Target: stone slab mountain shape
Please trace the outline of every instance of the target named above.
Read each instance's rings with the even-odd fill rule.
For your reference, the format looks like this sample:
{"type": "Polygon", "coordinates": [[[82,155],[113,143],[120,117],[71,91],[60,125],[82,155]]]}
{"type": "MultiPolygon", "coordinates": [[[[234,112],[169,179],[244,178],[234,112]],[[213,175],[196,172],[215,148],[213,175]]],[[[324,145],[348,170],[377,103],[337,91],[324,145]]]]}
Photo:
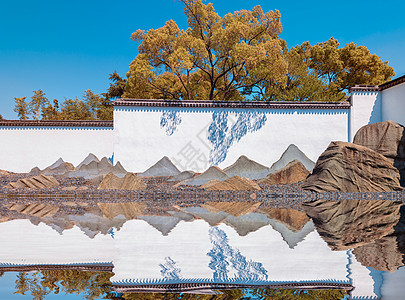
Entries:
{"type": "Polygon", "coordinates": [[[138,175],[138,176],[143,177],[149,177],[168,176],[174,176],[180,174],[180,172],[167,156],[165,156],[144,172],[138,175]]]}
{"type": "Polygon", "coordinates": [[[30,204],[9,204],[5,206],[10,210],[15,211],[27,215],[41,218],[46,217],[52,217],[58,212],[59,208],[59,207],[48,204],[40,203],[34,203],[30,204]]]}
{"type": "Polygon", "coordinates": [[[59,182],[52,176],[48,176],[42,174],[37,176],[21,179],[16,182],[11,182],[6,186],[9,188],[23,188],[40,189],[53,188],[59,186],[59,182]]]}
{"type": "Polygon", "coordinates": [[[172,216],[141,216],[137,218],[145,221],[159,231],[165,236],[167,236],[172,229],[180,222],[180,219],[172,216]]]}
{"type": "Polygon", "coordinates": [[[145,203],[125,202],[127,203],[99,203],[97,204],[104,216],[111,220],[120,215],[124,215],[127,220],[135,219],[143,213],[147,206],[145,203]]]}
{"type": "Polygon", "coordinates": [[[10,173],[4,170],[0,170],[0,176],[6,176],[10,174],[10,173]]]}
{"type": "Polygon", "coordinates": [[[320,156],[312,173],[302,184],[302,189],[317,192],[333,192],[337,191],[346,192],[380,192],[401,191],[402,189],[399,183],[400,176],[398,171],[386,157],[366,147],[346,142],[331,142],[327,149],[320,156]]]}
{"type": "Polygon", "coordinates": [[[315,162],[314,162],[307,157],[304,152],[301,151],[296,145],[292,144],[291,143],[283,153],[278,161],[277,161],[271,166],[271,170],[276,171],[280,169],[285,167],[288,163],[294,160],[297,160],[301,162],[308,171],[312,171],[315,165],[315,162]]]}
{"type": "Polygon", "coordinates": [[[64,163],[64,160],[61,158],[58,159],[58,160],[51,165],[44,169],[44,170],[47,169],[53,169],[58,167],[64,163]]]}
{"type": "Polygon", "coordinates": [[[297,183],[305,180],[310,173],[299,160],[294,160],[286,165],[285,167],[278,170],[273,173],[268,174],[265,178],[259,181],[260,184],[274,185],[275,184],[288,184],[297,183]]]}
{"type": "Polygon", "coordinates": [[[113,189],[136,190],[141,190],[146,188],[146,184],[142,181],[142,179],[138,177],[133,173],[128,172],[125,176],[124,178],[120,178],[115,175],[111,172],[105,176],[103,180],[98,187],[98,189],[113,189]]]}
{"type": "Polygon", "coordinates": [[[231,215],[235,217],[237,217],[251,213],[257,210],[257,208],[262,204],[259,202],[242,202],[236,201],[234,202],[209,202],[205,204],[201,204],[200,206],[208,210],[213,213],[224,212],[231,215]]]}
{"type": "Polygon", "coordinates": [[[124,177],[127,172],[118,161],[114,167],[111,162],[108,158],[104,157],[99,161],[97,160],[92,160],[87,164],[83,164],[78,168],[74,171],[68,174],[69,177],[83,177],[86,179],[91,179],[102,175],[106,175],[112,173],[119,177],[124,177]]]}
{"type": "Polygon", "coordinates": [[[186,170],[174,176],[167,181],[181,181],[193,178],[194,177],[196,173],[195,172],[190,170],[186,170]]]}
{"type": "Polygon", "coordinates": [[[46,175],[66,175],[66,174],[75,170],[73,164],[67,162],[63,162],[63,163],[53,168],[47,168],[40,172],[43,174],[46,175]]]}
{"type": "Polygon", "coordinates": [[[401,177],[400,182],[401,186],[405,187],[405,127],[390,120],[390,121],[379,122],[363,126],[357,132],[354,138],[353,143],[367,147],[383,155],[390,160],[399,171],[401,177]]]}
{"type": "Polygon", "coordinates": [[[224,170],[230,177],[235,176],[245,177],[251,179],[261,179],[267,176],[270,172],[270,168],[260,164],[254,161],[243,155],[238,158],[236,162],[230,166],[224,169],[224,170]]]}
{"type": "Polygon", "coordinates": [[[35,168],[32,168],[28,174],[28,176],[36,176],[40,174],[41,172],[41,170],[37,167],[33,167],[35,168]]]}
{"type": "Polygon", "coordinates": [[[229,178],[230,178],[225,172],[218,167],[214,166],[210,166],[205,172],[188,180],[183,181],[182,184],[187,185],[197,186],[198,185],[202,185],[214,179],[219,181],[223,181],[229,178]]]}
{"type": "Polygon", "coordinates": [[[251,179],[238,176],[234,176],[232,177],[227,179],[223,181],[219,181],[215,179],[211,180],[205,184],[201,185],[201,188],[204,188],[208,190],[220,190],[243,191],[256,191],[261,190],[261,189],[257,183],[256,183],[252,180],[251,179]]]}
{"type": "Polygon", "coordinates": [[[82,165],[86,165],[93,161],[99,162],[99,160],[93,153],[89,153],[87,157],[75,168],[79,169],[82,165]]]}
{"type": "Polygon", "coordinates": [[[254,212],[236,217],[230,215],[222,222],[231,227],[241,236],[245,236],[269,224],[269,219],[263,214],[254,212]]]}
{"type": "Polygon", "coordinates": [[[287,226],[290,230],[294,231],[298,231],[302,229],[310,220],[305,212],[293,209],[277,208],[268,208],[264,207],[259,210],[259,212],[263,213],[270,219],[276,220],[287,226]]]}
{"type": "Polygon", "coordinates": [[[359,247],[373,242],[376,240],[394,233],[396,224],[400,221],[400,208],[403,204],[400,202],[381,200],[347,200],[341,201],[318,200],[310,202],[304,202],[301,207],[313,221],[316,227],[318,232],[332,250],[341,251],[359,247]]]}

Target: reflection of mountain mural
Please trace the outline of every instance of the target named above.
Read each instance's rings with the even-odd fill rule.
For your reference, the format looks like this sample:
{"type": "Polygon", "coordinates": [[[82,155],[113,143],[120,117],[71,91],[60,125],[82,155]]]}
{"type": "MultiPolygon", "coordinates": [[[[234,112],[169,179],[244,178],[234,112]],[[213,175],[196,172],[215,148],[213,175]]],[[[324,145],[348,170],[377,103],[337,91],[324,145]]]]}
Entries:
{"type": "Polygon", "coordinates": [[[166,134],[169,136],[173,135],[173,134],[177,129],[181,122],[180,112],[172,111],[164,111],[161,116],[160,125],[161,128],[165,128],[166,134]]]}
{"type": "Polygon", "coordinates": [[[209,234],[212,245],[213,243],[213,248],[207,255],[211,257],[209,267],[214,271],[213,275],[213,279],[223,281],[228,280],[228,275],[229,271],[226,267],[230,266],[235,270],[235,274],[238,279],[249,281],[268,280],[267,270],[262,265],[262,263],[249,260],[244,256],[240,252],[238,249],[233,248],[229,245],[229,241],[225,232],[217,227],[213,227],[209,229],[209,234]]]}
{"type": "Polygon", "coordinates": [[[242,112],[236,112],[236,121],[230,128],[228,125],[228,111],[219,111],[212,114],[212,122],[208,130],[209,135],[208,139],[212,145],[212,148],[210,152],[210,165],[217,165],[224,161],[230,148],[233,144],[238,142],[246,135],[262,128],[267,120],[265,113],[256,111],[242,112]]]}
{"type": "Polygon", "coordinates": [[[166,257],[165,259],[165,263],[161,264],[160,263],[161,270],[160,272],[164,279],[171,280],[179,279],[182,277],[180,273],[181,273],[181,269],[177,267],[177,265],[175,261],[171,258],[170,257],[166,257]]]}

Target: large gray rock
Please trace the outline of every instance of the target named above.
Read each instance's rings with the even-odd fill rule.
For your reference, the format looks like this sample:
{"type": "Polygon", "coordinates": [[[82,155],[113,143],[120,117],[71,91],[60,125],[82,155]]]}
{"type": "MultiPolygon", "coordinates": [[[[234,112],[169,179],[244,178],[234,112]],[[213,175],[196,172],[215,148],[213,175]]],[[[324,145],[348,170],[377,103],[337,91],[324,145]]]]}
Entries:
{"type": "Polygon", "coordinates": [[[353,143],[367,147],[383,155],[390,160],[399,171],[401,177],[400,182],[402,186],[405,186],[405,127],[390,120],[382,122],[366,125],[359,129],[354,138],[353,143]]]}
{"type": "Polygon", "coordinates": [[[332,192],[336,191],[347,192],[378,192],[401,191],[402,189],[399,183],[399,172],[386,157],[366,147],[346,142],[331,142],[327,149],[322,154],[318,159],[315,167],[311,175],[302,184],[302,189],[318,192],[332,192]]]}
{"type": "Polygon", "coordinates": [[[279,160],[272,165],[271,168],[272,171],[276,171],[283,168],[288,164],[293,161],[296,160],[301,162],[308,171],[312,171],[312,170],[316,164],[306,156],[296,145],[292,144],[290,144],[281,156],[279,160]]]}
{"type": "Polygon", "coordinates": [[[260,164],[254,161],[243,155],[238,158],[236,162],[223,170],[231,177],[236,176],[244,177],[255,180],[256,179],[261,179],[267,176],[270,172],[270,168],[260,164]]]}
{"type": "Polygon", "coordinates": [[[170,176],[174,176],[179,174],[180,172],[167,156],[165,156],[144,172],[140,174],[138,174],[138,176],[143,177],[149,177],[170,176]]]}

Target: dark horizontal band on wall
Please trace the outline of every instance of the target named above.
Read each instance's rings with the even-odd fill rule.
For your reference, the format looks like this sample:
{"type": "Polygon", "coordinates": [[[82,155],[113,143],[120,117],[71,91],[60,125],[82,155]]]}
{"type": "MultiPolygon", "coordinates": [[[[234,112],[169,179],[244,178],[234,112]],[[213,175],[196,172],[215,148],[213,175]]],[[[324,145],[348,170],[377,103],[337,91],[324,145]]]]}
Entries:
{"type": "Polygon", "coordinates": [[[6,127],[9,126],[34,127],[109,127],[113,128],[113,121],[85,120],[0,120],[0,126],[6,127]]]}
{"type": "Polygon", "coordinates": [[[405,83],[405,75],[385,83],[381,85],[354,85],[356,86],[350,88],[350,91],[353,92],[359,92],[378,91],[382,91],[389,88],[393,87],[400,84],[405,83]]]}
{"type": "Polygon", "coordinates": [[[119,99],[113,102],[113,106],[127,106],[150,107],[170,107],[193,108],[219,108],[254,109],[350,109],[351,103],[346,101],[340,102],[269,102],[261,101],[263,102],[241,101],[219,101],[197,100],[174,100],[152,99],[119,99]]]}
{"type": "Polygon", "coordinates": [[[72,270],[91,271],[112,272],[113,268],[114,267],[112,263],[78,264],[75,263],[71,264],[66,264],[58,265],[60,264],[51,265],[53,264],[45,265],[20,265],[4,264],[0,264],[0,272],[27,272],[47,270],[72,270]]]}

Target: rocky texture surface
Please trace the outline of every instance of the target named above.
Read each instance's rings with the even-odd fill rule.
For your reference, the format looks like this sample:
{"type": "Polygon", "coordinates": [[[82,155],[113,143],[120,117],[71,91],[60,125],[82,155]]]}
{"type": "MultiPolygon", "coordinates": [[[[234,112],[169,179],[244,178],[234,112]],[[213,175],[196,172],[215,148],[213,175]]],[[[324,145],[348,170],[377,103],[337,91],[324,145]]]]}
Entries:
{"type": "Polygon", "coordinates": [[[127,203],[98,203],[98,206],[102,212],[104,216],[111,220],[120,215],[123,215],[128,220],[134,219],[141,215],[147,206],[145,203],[140,203],[131,202],[127,203]]]}
{"type": "Polygon", "coordinates": [[[181,181],[193,178],[196,174],[194,171],[186,170],[188,171],[184,171],[172,177],[169,181],[181,181]]]}
{"type": "Polygon", "coordinates": [[[111,173],[105,176],[103,180],[98,187],[98,189],[112,189],[135,190],[139,190],[144,189],[146,188],[146,184],[138,177],[134,174],[128,172],[125,176],[124,178],[120,178],[111,173]]]}
{"type": "Polygon", "coordinates": [[[392,121],[385,121],[383,122],[375,123],[364,126],[359,129],[354,138],[353,143],[367,147],[381,154],[390,160],[399,171],[401,175],[401,185],[405,187],[405,127],[392,121]]]}
{"type": "Polygon", "coordinates": [[[99,160],[93,153],[89,153],[87,157],[76,167],[76,169],[80,169],[80,167],[84,165],[88,165],[90,163],[94,161],[99,162],[99,160]]]}
{"type": "Polygon", "coordinates": [[[53,168],[47,168],[40,172],[41,173],[45,175],[64,175],[76,169],[74,167],[71,163],[65,162],[63,162],[63,163],[53,168]]]}
{"type": "Polygon", "coordinates": [[[281,156],[280,159],[271,166],[271,170],[276,171],[285,167],[289,163],[294,160],[297,160],[301,162],[307,170],[312,171],[315,165],[315,163],[306,156],[296,145],[292,144],[290,144],[281,156]]]}
{"type": "Polygon", "coordinates": [[[41,218],[46,217],[52,217],[58,212],[59,208],[58,206],[42,203],[34,203],[32,204],[10,204],[6,205],[7,208],[13,211],[15,211],[25,215],[27,215],[41,218]]]}
{"type": "Polygon", "coordinates": [[[204,188],[210,190],[221,190],[244,191],[254,191],[261,190],[261,189],[258,184],[257,184],[252,180],[251,179],[238,176],[234,176],[230,178],[229,178],[224,181],[219,181],[215,179],[212,180],[201,186],[201,188],[204,188]]]}
{"type": "Polygon", "coordinates": [[[198,185],[202,185],[214,179],[219,181],[223,181],[229,178],[229,177],[224,171],[219,168],[215,166],[211,166],[213,167],[209,167],[206,171],[199,175],[198,175],[191,179],[183,181],[181,185],[190,185],[194,186],[198,185]]]}
{"type": "Polygon", "coordinates": [[[9,188],[22,188],[39,189],[43,189],[55,187],[59,186],[59,182],[52,176],[47,176],[42,174],[37,176],[21,179],[16,182],[11,182],[6,186],[9,188]]]}
{"type": "Polygon", "coordinates": [[[90,179],[111,173],[119,177],[124,177],[127,172],[122,166],[120,162],[117,162],[115,167],[108,158],[104,157],[99,161],[88,156],[79,166],[76,170],[68,173],[68,177],[83,177],[86,179],[90,179]],[[83,164],[86,160],[91,161],[87,164],[83,164]]]}
{"type": "Polygon", "coordinates": [[[235,217],[237,217],[251,213],[257,210],[261,203],[249,202],[211,202],[207,203],[200,206],[215,214],[218,213],[222,212],[226,213],[235,217]]]}
{"type": "Polygon", "coordinates": [[[361,262],[363,265],[372,267],[377,270],[392,272],[405,265],[405,207],[403,204],[400,209],[400,217],[398,222],[394,227],[394,232],[390,235],[376,240],[372,243],[354,249],[353,252],[357,260],[361,262]]]}
{"type": "Polygon", "coordinates": [[[304,212],[293,209],[266,208],[262,208],[258,211],[268,216],[269,219],[273,219],[278,221],[287,226],[290,230],[294,231],[298,231],[302,229],[310,220],[304,212]]]}
{"type": "Polygon", "coordinates": [[[278,170],[273,173],[268,174],[265,178],[259,181],[258,183],[271,185],[276,184],[288,184],[300,182],[305,180],[310,173],[299,160],[294,160],[286,165],[285,167],[278,170]]]}
{"type": "Polygon", "coordinates": [[[383,200],[356,200],[332,201],[318,200],[318,201],[302,203],[302,207],[307,214],[314,222],[319,233],[322,237],[333,250],[346,250],[365,245],[395,232],[394,226],[396,226],[400,219],[400,208],[403,203],[383,200]]]}
{"type": "Polygon", "coordinates": [[[0,176],[6,176],[10,174],[10,173],[4,170],[0,170],[0,176]]]}
{"type": "Polygon", "coordinates": [[[180,172],[167,156],[165,156],[161,159],[151,167],[144,172],[138,175],[138,176],[142,177],[163,176],[174,176],[179,174],[180,172]]]}
{"type": "Polygon", "coordinates": [[[399,173],[389,160],[382,155],[366,147],[346,142],[331,142],[327,149],[321,154],[311,175],[306,179],[302,185],[302,189],[318,192],[332,192],[336,191],[347,192],[378,192],[401,191],[402,189],[399,184],[399,173]]]}
{"type": "Polygon", "coordinates": [[[223,170],[231,177],[236,176],[245,177],[251,179],[261,179],[267,176],[270,171],[270,168],[260,164],[254,161],[243,155],[239,157],[235,163],[228,167],[223,170]]]}

